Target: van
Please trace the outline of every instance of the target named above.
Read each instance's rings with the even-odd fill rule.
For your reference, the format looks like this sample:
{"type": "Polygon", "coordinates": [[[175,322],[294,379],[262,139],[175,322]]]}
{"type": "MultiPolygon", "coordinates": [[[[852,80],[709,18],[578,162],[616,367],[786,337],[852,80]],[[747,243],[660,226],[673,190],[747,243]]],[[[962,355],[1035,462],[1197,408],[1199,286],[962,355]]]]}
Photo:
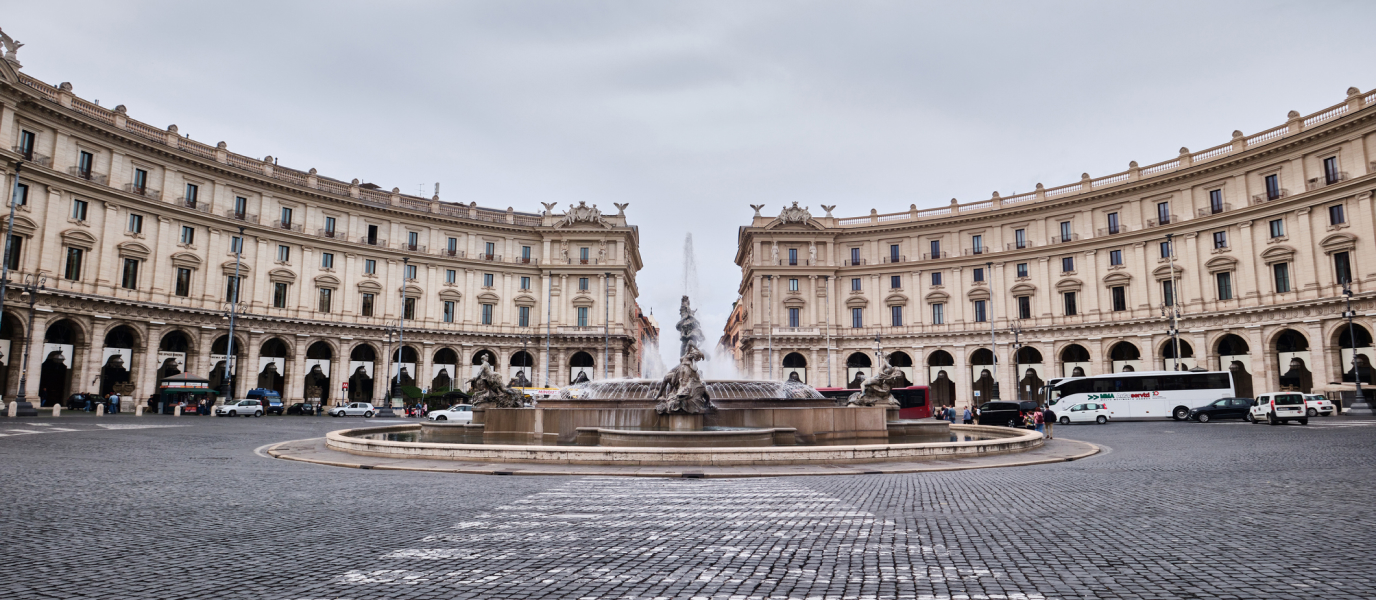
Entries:
{"type": "Polygon", "coordinates": [[[267,414],[271,414],[284,415],[284,406],[280,394],[275,390],[263,388],[255,388],[248,391],[245,399],[258,401],[263,406],[264,410],[267,414]]]}
{"type": "Polygon", "coordinates": [[[1283,424],[1293,419],[1304,425],[1309,424],[1304,395],[1298,392],[1279,392],[1263,394],[1257,397],[1247,415],[1247,420],[1257,423],[1264,421],[1271,425],[1283,424]]]}

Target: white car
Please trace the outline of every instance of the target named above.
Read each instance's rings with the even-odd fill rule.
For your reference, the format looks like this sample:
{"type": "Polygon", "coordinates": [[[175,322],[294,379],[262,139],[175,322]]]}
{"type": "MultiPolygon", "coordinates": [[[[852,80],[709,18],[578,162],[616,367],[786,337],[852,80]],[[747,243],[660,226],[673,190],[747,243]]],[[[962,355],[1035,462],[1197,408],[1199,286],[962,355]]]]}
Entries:
{"type": "Polygon", "coordinates": [[[332,408],[328,413],[332,417],[355,416],[362,416],[366,418],[372,418],[377,410],[370,403],[358,402],[353,402],[348,404],[332,408]]]}
{"type": "Polygon", "coordinates": [[[1071,406],[1067,409],[1056,413],[1059,424],[1065,425],[1072,423],[1091,423],[1106,424],[1111,417],[1106,405],[1095,403],[1082,403],[1071,406]]]}
{"type": "Polygon", "coordinates": [[[428,414],[428,419],[434,421],[444,421],[471,422],[473,415],[473,405],[465,404],[458,404],[446,409],[433,411],[428,414]]]}
{"type": "Polygon", "coordinates": [[[1321,415],[1326,417],[1334,415],[1335,407],[1333,403],[1324,396],[1315,394],[1304,394],[1307,416],[1312,417],[1321,415]]]}
{"type": "Polygon", "coordinates": [[[215,408],[215,416],[228,416],[232,417],[241,415],[246,417],[250,416],[259,417],[263,416],[264,412],[260,402],[256,400],[239,400],[241,401],[230,402],[215,408]]]}
{"type": "Polygon", "coordinates": [[[1296,392],[1262,393],[1248,412],[1247,419],[1255,423],[1266,422],[1271,425],[1283,424],[1293,419],[1304,425],[1308,424],[1308,417],[1303,394],[1296,392]]]}

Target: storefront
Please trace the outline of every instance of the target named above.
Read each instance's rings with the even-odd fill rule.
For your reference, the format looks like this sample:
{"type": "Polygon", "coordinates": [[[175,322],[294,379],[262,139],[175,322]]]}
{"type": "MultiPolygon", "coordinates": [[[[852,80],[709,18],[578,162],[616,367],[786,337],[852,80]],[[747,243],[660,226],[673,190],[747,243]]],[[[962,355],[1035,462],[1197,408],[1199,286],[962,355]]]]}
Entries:
{"type": "Polygon", "coordinates": [[[217,391],[211,389],[209,379],[186,373],[182,373],[164,379],[159,387],[156,406],[152,407],[156,412],[163,414],[175,414],[176,407],[182,407],[182,415],[201,414],[210,414],[210,408],[214,403],[217,391]]]}

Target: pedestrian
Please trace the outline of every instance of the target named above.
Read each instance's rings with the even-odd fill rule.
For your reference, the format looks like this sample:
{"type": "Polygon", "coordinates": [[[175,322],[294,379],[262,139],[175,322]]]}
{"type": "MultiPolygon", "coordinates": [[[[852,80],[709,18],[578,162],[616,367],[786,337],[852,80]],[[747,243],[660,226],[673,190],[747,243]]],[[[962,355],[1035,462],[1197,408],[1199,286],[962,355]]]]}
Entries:
{"type": "Polygon", "coordinates": [[[93,409],[92,405],[93,403],[92,394],[84,394],[85,403],[84,410],[85,412],[89,412],[93,409]]]}
{"type": "Polygon", "coordinates": [[[111,413],[114,414],[120,412],[120,396],[116,393],[112,393],[111,398],[111,413]]]}
{"type": "Polygon", "coordinates": [[[1054,439],[1053,427],[1056,422],[1057,416],[1048,404],[1044,409],[1043,414],[1043,419],[1045,426],[1047,439],[1054,439]]]}
{"type": "Polygon", "coordinates": [[[1044,416],[1042,411],[1038,408],[1032,412],[1033,420],[1037,432],[1045,434],[1044,419],[1043,421],[1044,416]]]}
{"type": "Polygon", "coordinates": [[[967,425],[972,424],[973,420],[973,416],[971,410],[969,406],[964,408],[963,419],[963,424],[967,425]]]}
{"type": "Polygon", "coordinates": [[[1035,429],[1035,421],[1031,411],[1023,414],[1023,424],[1024,428],[1030,430],[1035,429]]]}

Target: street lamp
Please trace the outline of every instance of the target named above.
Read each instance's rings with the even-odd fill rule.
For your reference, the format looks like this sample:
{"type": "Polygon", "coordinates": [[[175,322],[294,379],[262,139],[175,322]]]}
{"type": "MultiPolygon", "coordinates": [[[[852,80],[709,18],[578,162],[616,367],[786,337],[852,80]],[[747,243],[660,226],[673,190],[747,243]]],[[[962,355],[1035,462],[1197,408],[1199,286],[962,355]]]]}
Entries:
{"type": "Polygon", "coordinates": [[[238,314],[245,312],[243,303],[237,301],[239,284],[236,276],[234,287],[234,301],[222,302],[221,310],[224,314],[223,319],[229,321],[229,333],[227,337],[226,355],[226,363],[219,394],[222,399],[231,399],[234,388],[234,378],[237,371],[237,363],[234,352],[234,346],[236,322],[238,314]]]}
{"type": "Polygon", "coordinates": [[[1023,390],[1019,380],[1019,357],[1020,349],[1023,347],[1020,341],[1020,335],[1022,331],[1021,324],[1021,320],[1015,320],[1010,324],[1009,331],[1014,337],[1014,341],[1011,345],[1012,352],[1013,372],[1013,379],[1015,394],[1015,401],[1022,401],[1022,396],[1023,390]]]}
{"type": "Polygon", "coordinates": [[[1173,234],[1166,234],[1167,254],[1170,266],[1170,294],[1168,298],[1163,299],[1162,316],[1171,319],[1167,334],[1172,338],[1174,351],[1173,370],[1178,371],[1180,358],[1179,327],[1178,322],[1182,312],[1177,298],[1179,293],[1175,276],[1173,234]]]}
{"type": "MultiPolygon", "coordinates": [[[[993,296],[992,283],[993,279],[992,260],[986,263],[986,278],[991,282],[986,317],[990,324],[991,340],[991,350],[992,364],[991,366],[993,382],[993,386],[990,400],[1000,400],[1000,389],[997,372],[997,347],[995,323],[993,312],[993,296]]],[[[1015,399],[1017,395],[1015,392],[1015,399]]]]}
{"type": "Polygon", "coordinates": [[[37,416],[37,412],[32,403],[26,402],[26,394],[27,374],[35,314],[35,305],[37,300],[38,292],[44,290],[47,277],[34,274],[24,274],[22,277],[20,302],[27,302],[29,307],[27,330],[21,365],[21,374],[16,402],[17,406],[16,416],[37,416]]]}
{"type": "Polygon", "coordinates": [[[1359,403],[1363,401],[1364,397],[1361,386],[1361,374],[1358,361],[1357,342],[1355,334],[1353,321],[1356,313],[1352,309],[1351,301],[1353,293],[1350,280],[1351,279],[1345,278],[1341,281],[1346,303],[1346,309],[1343,316],[1347,319],[1349,333],[1349,337],[1353,353],[1353,368],[1354,380],[1356,387],[1356,397],[1355,402],[1359,403]]]}
{"type": "MultiPolygon", "coordinates": [[[[396,417],[392,405],[400,401],[402,397],[400,375],[401,366],[404,361],[404,323],[406,315],[407,301],[407,292],[406,288],[409,274],[409,257],[404,257],[403,262],[401,291],[402,293],[400,314],[397,320],[397,337],[398,341],[393,364],[395,368],[388,401],[376,414],[380,417],[396,417]]],[[[390,331],[389,333],[389,346],[390,344],[390,331]]]]}

